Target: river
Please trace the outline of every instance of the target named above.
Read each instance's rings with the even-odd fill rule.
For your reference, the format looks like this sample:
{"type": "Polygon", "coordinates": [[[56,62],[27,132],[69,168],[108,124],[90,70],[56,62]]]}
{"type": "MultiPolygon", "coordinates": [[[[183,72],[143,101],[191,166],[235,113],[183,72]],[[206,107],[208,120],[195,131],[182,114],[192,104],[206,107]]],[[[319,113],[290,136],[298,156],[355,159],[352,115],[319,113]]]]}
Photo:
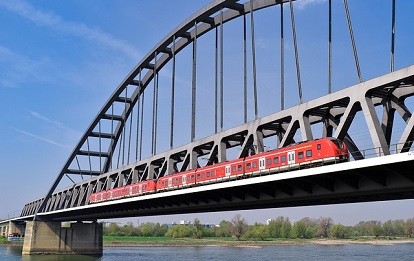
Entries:
{"type": "Polygon", "coordinates": [[[303,260],[310,261],[315,260],[320,261],[361,260],[365,261],[370,260],[396,260],[401,261],[414,259],[414,244],[377,245],[353,244],[347,245],[285,245],[258,247],[191,247],[105,247],[102,257],[41,255],[42,256],[21,256],[21,247],[0,245],[0,261],[13,261],[17,260],[30,261],[128,261],[138,260],[147,261],[159,260],[164,261],[202,260],[215,261],[223,260],[230,261],[245,261],[258,260],[262,261],[273,260],[303,260]]]}

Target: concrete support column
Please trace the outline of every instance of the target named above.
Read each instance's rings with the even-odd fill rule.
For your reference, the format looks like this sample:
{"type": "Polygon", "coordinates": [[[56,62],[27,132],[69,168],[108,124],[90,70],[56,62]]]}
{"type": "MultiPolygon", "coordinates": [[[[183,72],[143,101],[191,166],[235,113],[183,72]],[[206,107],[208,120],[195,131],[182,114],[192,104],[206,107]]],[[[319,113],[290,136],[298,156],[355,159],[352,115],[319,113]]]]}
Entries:
{"type": "Polygon", "coordinates": [[[5,236],[6,238],[8,230],[8,226],[0,226],[0,236],[5,236]]]}
{"type": "Polygon", "coordinates": [[[10,234],[17,234],[21,236],[24,236],[24,224],[17,224],[11,221],[9,221],[8,232],[7,230],[7,235],[10,234]]]}
{"type": "Polygon", "coordinates": [[[37,254],[71,254],[94,255],[102,255],[103,247],[103,225],[96,222],[90,223],[85,223],[79,222],[70,224],[68,227],[62,227],[60,222],[29,221],[26,225],[25,237],[22,254],[24,255],[37,254]]]}

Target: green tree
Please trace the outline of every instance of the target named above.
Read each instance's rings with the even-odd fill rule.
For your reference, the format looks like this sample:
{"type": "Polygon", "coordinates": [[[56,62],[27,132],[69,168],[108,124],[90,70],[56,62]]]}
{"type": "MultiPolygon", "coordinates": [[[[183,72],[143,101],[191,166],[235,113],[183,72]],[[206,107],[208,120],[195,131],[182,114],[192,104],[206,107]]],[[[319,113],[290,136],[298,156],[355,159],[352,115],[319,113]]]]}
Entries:
{"type": "Polygon", "coordinates": [[[343,239],[351,237],[350,236],[350,229],[345,226],[341,224],[335,224],[330,227],[330,235],[335,238],[339,239],[343,239]]]}
{"type": "Polygon", "coordinates": [[[382,235],[382,231],[381,222],[379,221],[372,220],[370,221],[360,221],[356,227],[356,229],[358,232],[357,234],[361,236],[373,236],[378,237],[382,235]]]}
{"type": "Polygon", "coordinates": [[[405,234],[404,235],[405,227],[405,221],[401,219],[398,219],[393,221],[395,228],[397,237],[398,236],[404,236],[405,234]]]}
{"type": "Polygon", "coordinates": [[[329,236],[330,229],[333,224],[333,219],[329,217],[321,217],[317,220],[315,236],[317,237],[321,237],[326,238],[329,236]]]}
{"type": "Polygon", "coordinates": [[[246,230],[244,234],[244,238],[249,239],[255,238],[256,239],[264,240],[268,237],[268,233],[267,226],[263,224],[257,223],[256,222],[253,226],[249,226],[246,230]]]}
{"type": "Polygon", "coordinates": [[[195,218],[193,226],[194,226],[193,238],[194,237],[198,239],[202,238],[203,234],[203,231],[202,226],[199,219],[197,218],[195,218]]]}
{"type": "Polygon", "coordinates": [[[131,235],[133,232],[134,226],[132,222],[128,222],[128,223],[121,227],[121,234],[127,236],[131,236],[131,235]]]}
{"type": "Polygon", "coordinates": [[[141,232],[144,237],[149,237],[154,236],[154,232],[155,224],[151,222],[145,222],[147,223],[142,223],[140,227],[141,232]]]}
{"type": "Polygon", "coordinates": [[[285,218],[283,222],[282,221],[281,234],[281,238],[285,238],[286,239],[290,238],[291,235],[292,225],[289,219],[290,218],[285,218]]]}
{"type": "Polygon", "coordinates": [[[241,218],[241,215],[237,214],[232,220],[231,222],[233,225],[233,229],[232,233],[239,241],[241,237],[242,237],[247,228],[247,223],[244,218],[241,218]]]}
{"type": "Polygon", "coordinates": [[[230,237],[232,236],[233,226],[231,222],[230,221],[222,220],[220,223],[218,228],[216,232],[216,236],[221,237],[230,237]]]}
{"type": "Polygon", "coordinates": [[[217,233],[217,228],[213,226],[214,227],[203,227],[202,232],[203,237],[215,237],[217,233]]]}
{"type": "Polygon", "coordinates": [[[414,218],[410,218],[405,221],[405,226],[404,235],[411,238],[412,236],[413,238],[414,232],[414,218]]]}
{"type": "Polygon", "coordinates": [[[284,217],[279,217],[275,219],[270,220],[267,226],[269,237],[274,238],[282,238],[282,229],[283,223],[285,219],[284,217]]]}
{"type": "Polygon", "coordinates": [[[314,237],[314,229],[316,224],[315,221],[307,217],[304,218],[294,223],[292,229],[292,234],[293,238],[302,238],[309,239],[314,237]]]}
{"type": "Polygon", "coordinates": [[[108,222],[105,226],[104,230],[104,234],[107,235],[114,236],[118,235],[121,231],[121,228],[117,225],[119,224],[113,223],[109,223],[108,225],[108,222]]]}
{"type": "Polygon", "coordinates": [[[168,229],[165,235],[167,237],[178,238],[182,238],[189,237],[193,236],[193,228],[192,226],[178,225],[174,225],[168,229]]]}
{"type": "Polygon", "coordinates": [[[377,238],[381,236],[382,234],[383,236],[383,230],[381,224],[382,223],[378,221],[378,223],[372,227],[372,231],[373,235],[377,238]]]}
{"type": "Polygon", "coordinates": [[[156,223],[154,227],[154,236],[155,236],[159,237],[164,236],[168,229],[168,226],[165,224],[161,225],[158,223],[156,223]]]}
{"type": "Polygon", "coordinates": [[[395,238],[396,232],[397,232],[396,229],[395,223],[391,220],[390,219],[388,220],[382,224],[382,229],[383,235],[388,237],[391,238],[395,238]]]}

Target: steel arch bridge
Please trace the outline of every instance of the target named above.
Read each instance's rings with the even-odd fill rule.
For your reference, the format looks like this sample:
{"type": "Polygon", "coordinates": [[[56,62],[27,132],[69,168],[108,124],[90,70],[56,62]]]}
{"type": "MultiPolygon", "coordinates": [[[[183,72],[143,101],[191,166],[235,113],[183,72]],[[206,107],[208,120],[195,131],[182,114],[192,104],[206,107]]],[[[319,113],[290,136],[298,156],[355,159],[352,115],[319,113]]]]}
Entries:
{"type": "Polygon", "coordinates": [[[389,73],[363,82],[358,56],[358,51],[352,28],[352,20],[347,0],[342,1],[352,52],[350,56],[354,60],[358,84],[332,93],[332,5],[339,2],[327,1],[328,25],[328,40],[327,95],[308,101],[303,99],[299,49],[296,34],[295,10],[296,4],[304,1],[274,0],[216,0],[200,10],[177,27],[156,45],[123,80],[97,114],[73,150],[45,197],[26,204],[20,217],[32,216],[41,213],[57,211],[88,205],[88,198],[92,193],[123,186],[145,180],[154,179],[177,172],[226,161],[230,158],[239,158],[266,151],[268,138],[274,138],[271,146],[284,147],[296,142],[323,137],[335,137],[345,141],[355,162],[371,156],[380,156],[411,151],[414,132],[414,120],[410,98],[414,96],[414,66],[395,69],[394,61],[395,29],[395,0],[391,0],[392,6],[389,18],[391,22],[390,67],[389,73]],[[262,9],[276,9],[281,18],[276,19],[280,30],[280,110],[264,117],[258,113],[258,61],[256,57],[255,20],[262,9]],[[240,58],[242,57],[243,71],[238,77],[243,79],[243,106],[239,110],[243,119],[239,126],[224,128],[226,117],[224,110],[225,64],[224,44],[226,28],[233,21],[239,21],[242,33],[240,58]],[[200,61],[200,42],[208,37],[213,48],[212,87],[208,92],[213,93],[212,105],[209,109],[213,119],[214,130],[204,137],[199,137],[196,127],[203,121],[197,101],[204,98],[199,96],[201,90],[198,84],[200,61]],[[291,45],[294,55],[293,64],[299,104],[285,109],[285,44],[287,21],[290,26],[291,45]],[[180,80],[177,74],[177,61],[183,52],[189,52],[191,67],[191,94],[186,97],[178,97],[180,80]],[[177,110],[183,99],[190,101],[188,127],[190,136],[187,144],[176,146],[174,142],[182,131],[178,125],[177,110]],[[368,133],[372,147],[361,147],[354,137],[351,128],[362,128],[368,133]],[[159,134],[160,115],[164,115],[170,129],[162,130],[163,138],[159,134]],[[160,141],[168,134],[168,150],[158,153],[160,141]],[[164,94],[170,99],[167,107],[160,96],[164,94]],[[143,159],[144,144],[148,146],[149,155],[143,159]],[[168,84],[161,84],[164,76],[168,75],[168,84]],[[397,129],[395,122],[399,122],[404,127],[397,129]]]}

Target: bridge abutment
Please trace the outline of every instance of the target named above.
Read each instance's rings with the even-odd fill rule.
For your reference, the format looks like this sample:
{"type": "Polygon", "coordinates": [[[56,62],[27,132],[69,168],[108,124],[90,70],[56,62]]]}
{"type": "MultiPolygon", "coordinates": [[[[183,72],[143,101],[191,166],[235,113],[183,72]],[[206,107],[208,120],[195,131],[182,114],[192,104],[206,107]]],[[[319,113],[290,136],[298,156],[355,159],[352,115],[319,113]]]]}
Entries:
{"type": "Polygon", "coordinates": [[[39,254],[72,254],[95,255],[102,255],[103,247],[103,225],[96,222],[88,223],[77,222],[63,227],[60,222],[40,221],[29,221],[26,225],[25,237],[22,254],[24,255],[39,254]]]}

